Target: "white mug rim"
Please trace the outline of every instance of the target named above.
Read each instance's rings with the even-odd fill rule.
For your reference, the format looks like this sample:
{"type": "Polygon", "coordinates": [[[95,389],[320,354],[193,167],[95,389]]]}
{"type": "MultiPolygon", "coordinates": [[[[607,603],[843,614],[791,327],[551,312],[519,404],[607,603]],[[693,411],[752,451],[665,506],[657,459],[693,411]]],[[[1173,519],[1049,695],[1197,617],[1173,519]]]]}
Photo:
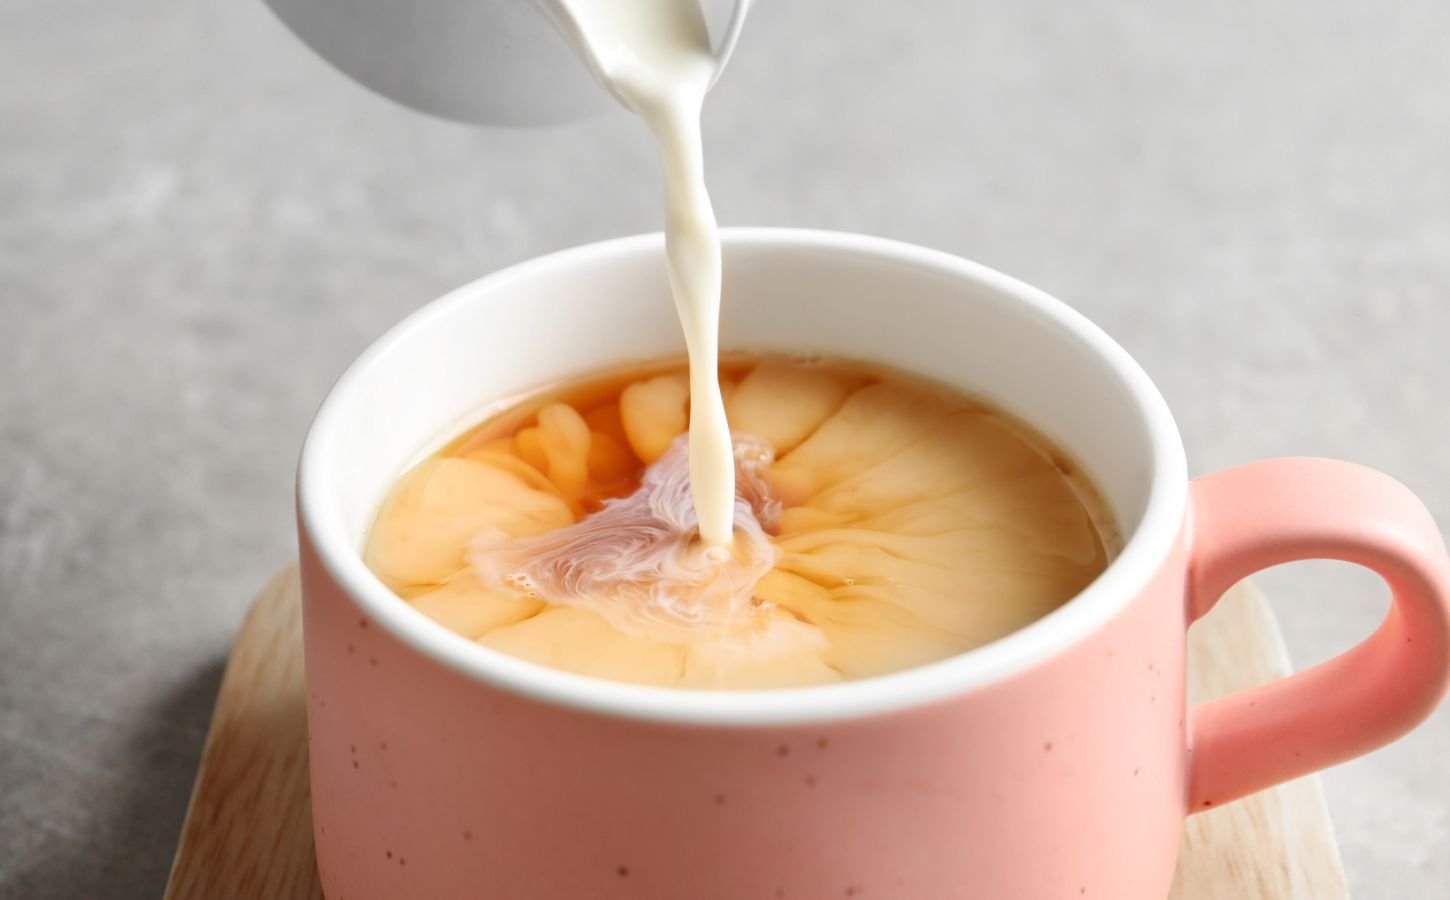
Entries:
{"type": "Polygon", "coordinates": [[[308,430],[298,466],[297,497],[299,527],[327,575],[370,618],[413,649],[471,679],[530,699],[602,715],[684,725],[750,727],[813,724],[897,712],[986,687],[1054,656],[1093,633],[1142,593],[1172,551],[1183,524],[1187,502],[1187,469],[1181,438],[1164,398],[1134,359],[1095,324],[1061,301],[1021,281],[961,257],[894,240],[842,232],[787,228],[734,227],[720,229],[726,248],[755,244],[781,248],[827,248],[919,267],[980,283],[1031,307],[1068,329],[1114,370],[1146,424],[1152,456],[1148,499],[1142,518],[1115,559],[1095,581],[1057,610],[990,644],[928,665],[831,685],[761,690],[703,690],[644,686],[587,677],[535,664],[484,648],[438,625],[394,595],[365,565],[337,516],[321,515],[327,504],[327,435],[365,372],[386,356],[389,349],[449,310],[554,266],[587,263],[640,252],[643,245],[660,243],[659,233],[635,235],[574,247],[524,261],[467,283],[422,306],[389,329],[356,358],[328,392],[308,430]]]}

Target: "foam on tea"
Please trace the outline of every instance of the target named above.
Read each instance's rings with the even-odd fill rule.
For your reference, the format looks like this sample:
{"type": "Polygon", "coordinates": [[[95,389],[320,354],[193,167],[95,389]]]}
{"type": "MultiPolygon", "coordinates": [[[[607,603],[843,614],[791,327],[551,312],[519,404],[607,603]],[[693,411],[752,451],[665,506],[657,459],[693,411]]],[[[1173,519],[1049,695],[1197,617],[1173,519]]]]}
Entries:
{"type": "Polygon", "coordinates": [[[469,559],[484,585],[516,588],[556,605],[596,611],[621,632],[673,641],[739,641],[733,627],[752,620],[754,588],[779,556],[765,529],[775,526],[779,510],[760,474],[773,455],[766,445],[748,439],[736,443],[734,456],[738,470],[734,516],[736,537],[727,547],[702,541],[691,492],[688,441],[683,435],[674,439],[666,453],[645,470],[640,486],[626,497],[605,501],[600,509],[567,526],[535,537],[515,538],[496,528],[479,535],[470,546],[469,559]]]}
{"type": "Polygon", "coordinates": [[[520,401],[407,472],[387,495],[368,540],[366,562],[394,591],[442,625],[495,650],[568,671],[637,683],[706,688],[787,687],[859,678],[928,663],[980,646],[1039,618],[1074,596],[1104,569],[1118,538],[1094,489],[1047,442],[1011,417],[937,383],[850,363],[765,358],[728,360],[721,370],[736,466],[735,538],[726,548],[701,541],[690,493],[686,431],[689,389],[683,364],[610,374],[520,401]]]}

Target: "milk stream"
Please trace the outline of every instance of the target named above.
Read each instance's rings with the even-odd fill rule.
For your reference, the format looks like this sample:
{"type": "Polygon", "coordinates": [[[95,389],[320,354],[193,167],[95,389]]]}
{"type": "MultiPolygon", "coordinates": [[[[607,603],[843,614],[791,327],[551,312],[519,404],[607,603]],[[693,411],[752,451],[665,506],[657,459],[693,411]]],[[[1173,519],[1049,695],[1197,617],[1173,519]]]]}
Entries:
{"type": "Polygon", "coordinates": [[[689,471],[700,536],[706,544],[718,548],[731,543],[736,490],[734,454],[718,377],[721,252],[717,225],[705,184],[700,118],[703,103],[716,69],[703,16],[696,0],[566,0],[595,71],[616,98],[645,121],[657,144],[665,184],[666,240],[671,287],[688,351],[690,382],[689,471]]]}

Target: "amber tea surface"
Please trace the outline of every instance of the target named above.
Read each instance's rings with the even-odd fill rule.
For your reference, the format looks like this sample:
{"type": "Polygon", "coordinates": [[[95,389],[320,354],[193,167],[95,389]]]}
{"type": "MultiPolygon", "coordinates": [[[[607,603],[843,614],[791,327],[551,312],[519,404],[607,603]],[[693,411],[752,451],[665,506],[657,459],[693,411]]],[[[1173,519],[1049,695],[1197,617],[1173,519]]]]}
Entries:
{"type": "Polygon", "coordinates": [[[599,374],[521,399],[405,473],[388,493],[366,544],[365,562],[394,592],[438,623],[493,650],[570,672],[635,683],[705,689],[790,687],[857,679],[930,663],[998,639],[1061,606],[1101,573],[1118,547],[1117,531],[1097,491],[1063,453],[1013,416],[941,384],[890,370],[841,360],[752,356],[726,358],[720,373],[734,445],[737,484],[734,538],[727,549],[700,541],[690,496],[687,436],[689,392],[683,360],[599,374]]]}

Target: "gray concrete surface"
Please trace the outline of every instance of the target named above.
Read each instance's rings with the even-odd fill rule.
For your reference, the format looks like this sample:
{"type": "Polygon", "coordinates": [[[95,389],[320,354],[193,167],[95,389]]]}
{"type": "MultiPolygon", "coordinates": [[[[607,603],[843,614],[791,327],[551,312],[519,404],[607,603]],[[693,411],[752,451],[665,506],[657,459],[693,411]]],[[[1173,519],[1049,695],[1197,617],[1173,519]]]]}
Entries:
{"type": "MultiPolygon", "coordinates": [[[[257,2],[9,0],[0,9],[0,897],[155,898],[163,885],[228,642],[253,591],[294,553],[290,509],[293,460],[312,410],[345,363],[395,319],[453,285],[542,251],[659,226],[650,148],[624,115],[542,132],[485,132],[416,117],[355,88],[302,49],[257,2]]],[[[725,223],[797,224],[880,233],[958,252],[1020,276],[1068,299],[1118,337],[1155,377],[1178,414],[1196,473],[1274,453],[1340,455],[1383,468],[1413,486],[1450,525],[1450,352],[1450,53],[1450,6],[1438,0],[1184,4],[1085,2],[845,4],[821,0],[763,0],[708,114],[713,195],[725,223]]],[[[1444,710],[1409,740],[1325,776],[1350,879],[1359,898],[1442,898],[1450,876],[1450,711],[1444,710]]],[[[1266,578],[1299,664],[1317,660],[1365,635],[1385,610],[1378,580],[1343,566],[1313,564],[1266,578]]]]}

